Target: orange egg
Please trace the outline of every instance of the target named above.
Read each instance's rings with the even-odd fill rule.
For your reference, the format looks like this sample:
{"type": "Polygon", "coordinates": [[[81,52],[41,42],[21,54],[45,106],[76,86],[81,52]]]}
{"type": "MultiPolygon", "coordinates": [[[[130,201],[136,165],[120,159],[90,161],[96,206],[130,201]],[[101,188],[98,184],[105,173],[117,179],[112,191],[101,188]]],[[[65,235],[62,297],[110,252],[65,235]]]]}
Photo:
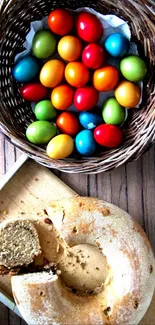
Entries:
{"type": "Polygon", "coordinates": [[[61,57],[65,60],[68,61],[73,61],[77,60],[80,56],[82,51],[82,44],[80,40],[76,37],[74,36],[65,36],[61,38],[58,44],[58,52],[61,57]]]}
{"type": "Polygon", "coordinates": [[[60,85],[54,88],[51,94],[51,100],[54,107],[59,110],[64,110],[68,108],[73,102],[74,92],[71,86],[67,85],[63,84],[65,85],[60,85]]]}
{"type": "Polygon", "coordinates": [[[120,82],[116,89],[115,90],[115,95],[116,99],[120,105],[121,105],[127,108],[131,108],[135,107],[139,103],[141,95],[141,91],[139,87],[139,86],[134,83],[125,80],[125,81],[120,82]]]}
{"type": "Polygon", "coordinates": [[[90,76],[89,70],[87,68],[82,62],[72,62],[68,63],[65,69],[65,77],[67,81],[71,86],[76,87],[82,87],[87,84],[88,81],[90,76]]]}
{"type": "Polygon", "coordinates": [[[62,61],[55,59],[54,59],[45,63],[42,68],[40,74],[40,81],[45,87],[52,88],[58,85],[62,80],[64,76],[65,65],[62,61]]]}
{"type": "Polygon", "coordinates": [[[119,73],[115,66],[108,65],[96,70],[93,75],[93,84],[95,88],[99,91],[103,92],[107,92],[114,89],[116,86],[119,80],[119,73]]]}

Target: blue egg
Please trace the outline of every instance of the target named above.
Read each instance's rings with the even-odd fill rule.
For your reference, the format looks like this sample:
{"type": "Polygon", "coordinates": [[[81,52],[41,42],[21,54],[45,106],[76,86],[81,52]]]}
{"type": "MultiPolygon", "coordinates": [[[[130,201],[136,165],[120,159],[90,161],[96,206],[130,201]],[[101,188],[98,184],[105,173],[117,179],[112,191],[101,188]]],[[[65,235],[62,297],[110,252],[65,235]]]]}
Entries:
{"type": "Polygon", "coordinates": [[[35,78],[39,71],[40,70],[39,65],[37,61],[34,57],[30,56],[25,56],[25,57],[18,61],[14,67],[13,70],[13,76],[16,81],[24,83],[24,82],[28,82],[35,78]]]}
{"type": "Polygon", "coordinates": [[[116,57],[122,57],[127,53],[129,49],[129,45],[130,43],[128,39],[123,35],[119,33],[113,33],[115,34],[111,34],[106,40],[104,45],[107,51],[111,56],[116,57]]]}
{"type": "Polygon", "coordinates": [[[85,156],[91,156],[94,152],[96,149],[96,143],[93,137],[93,133],[89,130],[84,130],[80,132],[79,132],[76,137],[75,139],[75,143],[77,151],[82,155],[85,156]]]}
{"type": "Polygon", "coordinates": [[[82,126],[87,129],[92,129],[99,125],[103,123],[103,119],[98,115],[90,112],[81,112],[79,115],[79,120],[82,126]]]}

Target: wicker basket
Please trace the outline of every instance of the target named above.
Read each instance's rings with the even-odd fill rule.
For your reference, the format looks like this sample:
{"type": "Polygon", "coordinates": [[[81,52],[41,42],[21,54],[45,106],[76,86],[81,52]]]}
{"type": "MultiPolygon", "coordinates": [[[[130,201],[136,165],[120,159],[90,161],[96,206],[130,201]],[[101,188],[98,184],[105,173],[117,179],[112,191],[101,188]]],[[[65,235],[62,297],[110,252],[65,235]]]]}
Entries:
{"type": "Polygon", "coordinates": [[[73,0],[59,0],[55,1],[49,0],[1,0],[0,33],[0,87],[1,91],[0,96],[0,125],[2,131],[13,143],[27,154],[38,162],[48,167],[71,173],[97,173],[111,169],[119,166],[126,162],[137,158],[152,145],[155,140],[155,117],[153,68],[155,61],[155,44],[152,42],[155,37],[154,20],[154,0],[117,0],[81,0],[77,1],[73,0]],[[120,148],[113,150],[104,150],[97,155],[89,158],[69,158],[62,160],[53,160],[47,157],[44,149],[30,144],[25,137],[25,130],[27,125],[35,119],[30,105],[21,99],[19,91],[19,85],[13,79],[11,73],[15,55],[22,50],[22,45],[25,40],[25,36],[28,32],[31,21],[39,19],[47,15],[50,11],[56,7],[64,7],[74,9],[84,6],[90,7],[100,12],[106,14],[111,13],[119,16],[128,22],[132,31],[132,40],[136,42],[139,48],[140,55],[144,58],[147,63],[149,71],[147,79],[144,84],[143,101],[140,109],[134,109],[130,119],[124,127],[125,140],[120,148]]]}

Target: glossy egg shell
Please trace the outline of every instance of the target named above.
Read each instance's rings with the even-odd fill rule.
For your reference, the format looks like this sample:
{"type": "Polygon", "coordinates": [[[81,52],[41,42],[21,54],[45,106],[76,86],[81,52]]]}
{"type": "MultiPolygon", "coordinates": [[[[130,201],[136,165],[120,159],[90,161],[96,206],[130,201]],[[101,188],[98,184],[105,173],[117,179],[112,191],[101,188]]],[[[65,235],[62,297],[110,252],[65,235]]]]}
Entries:
{"type": "Polygon", "coordinates": [[[64,76],[65,65],[62,61],[55,59],[54,59],[46,62],[42,68],[40,74],[40,81],[45,87],[52,88],[56,87],[62,80],[64,76]]]}
{"type": "Polygon", "coordinates": [[[37,58],[42,59],[46,59],[53,55],[56,49],[57,42],[55,36],[48,30],[40,30],[40,31],[36,33],[33,39],[32,45],[32,49],[33,53],[37,58]]]}
{"type": "Polygon", "coordinates": [[[128,80],[133,82],[137,82],[143,80],[145,77],[147,73],[147,67],[145,63],[139,56],[131,55],[121,60],[120,65],[120,69],[123,76],[128,80]]]}
{"type": "Polygon", "coordinates": [[[79,115],[79,120],[82,126],[86,129],[92,129],[97,127],[98,125],[103,123],[103,119],[98,115],[91,112],[81,112],[79,115]]]}
{"type": "Polygon", "coordinates": [[[82,60],[85,65],[89,68],[92,69],[96,69],[100,68],[103,64],[104,63],[105,55],[103,47],[99,44],[93,43],[89,44],[84,48],[84,49],[82,53],[82,60]]]}
{"type": "Polygon", "coordinates": [[[119,73],[115,66],[108,65],[96,70],[93,75],[93,84],[95,88],[99,91],[103,92],[107,92],[114,89],[116,86],[119,80],[119,73]]]}
{"type": "Polygon", "coordinates": [[[66,80],[71,86],[76,87],[81,87],[85,86],[88,82],[90,77],[90,74],[88,68],[81,62],[70,62],[66,65],[65,72],[65,76],[66,80]]]}
{"type": "Polygon", "coordinates": [[[69,11],[65,9],[57,8],[59,9],[55,9],[49,14],[48,19],[48,25],[51,30],[56,34],[62,36],[70,33],[73,28],[74,24],[74,18],[73,14],[69,11]]]}
{"type": "Polygon", "coordinates": [[[141,91],[138,85],[129,81],[125,80],[121,82],[120,82],[115,90],[115,95],[116,99],[120,105],[121,105],[127,108],[133,108],[138,105],[138,104],[140,100],[141,95],[141,91]]]}
{"type": "Polygon", "coordinates": [[[90,156],[95,152],[96,148],[96,144],[94,139],[93,134],[90,130],[84,130],[80,132],[79,132],[75,139],[75,143],[77,151],[83,156],[90,156]]]}
{"type": "Polygon", "coordinates": [[[103,107],[102,113],[103,119],[107,124],[120,125],[124,122],[125,118],[125,108],[120,105],[114,97],[108,99],[104,102],[103,107]]]}
{"type": "Polygon", "coordinates": [[[55,125],[55,124],[52,123],[47,121],[35,121],[29,125],[26,131],[26,136],[29,141],[35,144],[44,144],[48,143],[50,139],[51,139],[56,135],[57,129],[55,125]]]}
{"type": "Polygon", "coordinates": [[[130,43],[129,41],[123,34],[119,33],[116,33],[112,34],[106,39],[105,44],[104,44],[107,51],[111,56],[116,57],[122,57],[127,53],[129,49],[129,45],[130,43]]]}
{"type": "Polygon", "coordinates": [[[39,72],[40,69],[39,66],[38,62],[34,57],[30,56],[25,56],[25,57],[18,61],[15,65],[13,69],[13,76],[16,81],[21,82],[23,83],[28,82],[35,78],[39,72]]]}
{"type": "Polygon", "coordinates": [[[99,99],[99,92],[93,87],[90,86],[86,87],[82,87],[77,89],[74,95],[74,104],[76,108],[80,111],[87,111],[93,108],[94,108],[97,103],[99,99]]]}
{"type": "Polygon", "coordinates": [[[101,145],[102,146],[109,148],[115,148],[121,143],[123,139],[123,135],[122,132],[117,126],[108,124],[101,124],[103,125],[99,125],[94,131],[94,137],[97,143],[101,145]]]}
{"type": "Polygon", "coordinates": [[[76,22],[76,27],[77,33],[80,38],[86,42],[92,43],[97,42],[100,40],[103,35],[103,27],[100,21],[96,16],[91,13],[85,12],[81,12],[77,15],[76,22]]]}
{"type": "Polygon", "coordinates": [[[70,136],[66,134],[62,134],[55,136],[48,144],[46,150],[47,154],[50,158],[57,159],[62,159],[68,157],[73,152],[74,148],[74,141],[71,136],[70,136]]]}
{"type": "Polygon", "coordinates": [[[39,102],[38,102],[35,107],[34,112],[37,119],[40,120],[46,121],[54,119],[57,115],[57,111],[56,110],[52,104],[50,100],[43,100],[39,102]]]}
{"type": "Polygon", "coordinates": [[[59,110],[64,110],[68,108],[73,102],[74,95],[74,91],[73,89],[70,85],[66,84],[61,84],[53,89],[51,95],[51,100],[54,107],[59,110]]]}
{"type": "Polygon", "coordinates": [[[64,112],[60,114],[56,121],[56,124],[58,128],[61,132],[73,136],[71,135],[75,135],[79,132],[80,126],[77,116],[75,114],[68,112],[64,112]]]}
{"type": "Polygon", "coordinates": [[[58,52],[59,54],[64,60],[69,61],[73,61],[78,60],[81,54],[82,50],[82,44],[80,40],[76,37],[72,35],[67,35],[69,36],[63,36],[65,37],[61,38],[58,44],[58,52]]]}
{"type": "Polygon", "coordinates": [[[44,87],[41,83],[30,83],[32,84],[27,84],[22,87],[20,91],[21,96],[27,101],[36,102],[40,101],[48,97],[48,89],[44,87]]]}

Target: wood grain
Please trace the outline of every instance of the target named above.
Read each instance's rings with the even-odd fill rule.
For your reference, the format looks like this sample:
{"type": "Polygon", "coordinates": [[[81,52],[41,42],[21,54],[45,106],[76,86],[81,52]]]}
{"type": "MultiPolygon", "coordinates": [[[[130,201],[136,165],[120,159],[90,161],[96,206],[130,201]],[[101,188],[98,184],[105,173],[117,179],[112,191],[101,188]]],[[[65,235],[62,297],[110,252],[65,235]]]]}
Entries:
{"type": "MultiPolygon", "coordinates": [[[[112,171],[96,175],[83,175],[67,174],[53,170],[52,171],[70,187],[80,195],[97,197],[113,203],[119,206],[130,213],[145,229],[155,252],[155,145],[140,159],[138,161],[132,162],[117,169],[112,171]]],[[[0,133],[0,177],[9,169],[16,159],[20,156],[21,152],[8,143],[0,133]]],[[[0,303],[0,324],[5,325],[25,325],[26,323],[0,303]]],[[[143,325],[155,325],[145,318],[142,322],[143,325]]],[[[151,308],[155,309],[155,301],[151,308]]]]}
{"type": "MultiPolygon", "coordinates": [[[[9,318],[8,319],[9,325],[21,325],[21,323],[20,319],[15,313],[10,310],[9,311],[9,316],[8,314],[9,318]]],[[[25,321],[24,323],[26,324],[25,321]]]]}

